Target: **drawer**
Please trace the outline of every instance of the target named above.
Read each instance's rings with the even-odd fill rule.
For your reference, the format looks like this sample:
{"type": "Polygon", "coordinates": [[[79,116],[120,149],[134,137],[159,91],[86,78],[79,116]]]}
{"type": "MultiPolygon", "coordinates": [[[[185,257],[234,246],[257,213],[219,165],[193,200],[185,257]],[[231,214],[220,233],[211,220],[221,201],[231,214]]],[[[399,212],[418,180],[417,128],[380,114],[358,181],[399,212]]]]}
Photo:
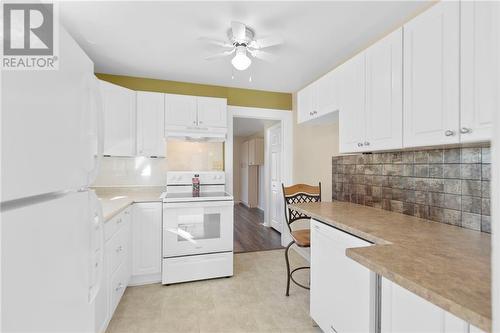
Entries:
{"type": "Polygon", "coordinates": [[[114,273],[110,279],[109,290],[110,318],[113,314],[126,288],[129,280],[129,269],[127,263],[123,263],[114,273]]]}
{"type": "Polygon", "coordinates": [[[169,258],[164,258],[162,265],[162,283],[167,284],[221,277],[232,276],[233,274],[233,252],[226,252],[224,253],[220,253],[169,258]]]}
{"type": "Polygon", "coordinates": [[[106,261],[108,276],[115,272],[118,267],[123,263],[128,263],[128,260],[125,259],[132,254],[130,254],[130,232],[129,226],[123,226],[106,244],[106,261]]]}
{"type": "Polygon", "coordinates": [[[110,240],[117,231],[120,230],[123,225],[128,224],[129,224],[130,220],[130,207],[128,207],[122,212],[114,217],[110,220],[106,222],[105,221],[104,227],[105,239],[106,241],[110,240]]]}

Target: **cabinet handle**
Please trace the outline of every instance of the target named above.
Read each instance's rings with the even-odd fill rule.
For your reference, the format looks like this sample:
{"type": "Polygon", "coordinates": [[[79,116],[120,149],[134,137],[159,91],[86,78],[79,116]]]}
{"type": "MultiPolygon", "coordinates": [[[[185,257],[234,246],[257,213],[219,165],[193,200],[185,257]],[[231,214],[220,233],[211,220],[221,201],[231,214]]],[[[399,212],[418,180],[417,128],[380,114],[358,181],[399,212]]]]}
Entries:
{"type": "Polygon", "coordinates": [[[194,122],[192,123],[196,125],[196,121],[192,121],[194,122]]]}
{"type": "Polygon", "coordinates": [[[371,144],[369,142],[365,141],[364,144],[365,146],[369,146],[371,144]]]}
{"type": "Polygon", "coordinates": [[[317,114],[317,111],[313,111],[313,114],[317,114]]]}
{"type": "Polygon", "coordinates": [[[309,111],[309,115],[312,116],[313,114],[312,110],[310,113],[309,111]]]}
{"type": "Polygon", "coordinates": [[[472,132],[472,129],[464,127],[463,126],[460,130],[460,133],[463,134],[468,134],[472,132]]]}
{"type": "Polygon", "coordinates": [[[123,283],[122,285],[121,281],[115,289],[115,291],[119,291],[120,290],[123,288],[123,283]]]}
{"type": "Polygon", "coordinates": [[[122,223],[122,218],[119,218],[116,223],[118,224],[122,223]]]}
{"type": "Polygon", "coordinates": [[[362,147],[363,145],[363,143],[358,143],[357,145],[358,147],[362,147]]]}
{"type": "Polygon", "coordinates": [[[455,134],[455,132],[451,130],[446,130],[445,132],[445,136],[454,136],[455,134]]]}
{"type": "Polygon", "coordinates": [[[203,124],[203,121],[199,121],[199,124],[203,124]]]}
{"type": "Polygon", "coordinates": [[[124,249],[123,248],[122,246],[118,246],[116,249],[116,252],[120,252],[124,249]]]}
{"type": "Polygon", "coordinates": [[[330,327],[330,328],[333,333],[338,333],[333,326],[332,324],[330,327]]]}

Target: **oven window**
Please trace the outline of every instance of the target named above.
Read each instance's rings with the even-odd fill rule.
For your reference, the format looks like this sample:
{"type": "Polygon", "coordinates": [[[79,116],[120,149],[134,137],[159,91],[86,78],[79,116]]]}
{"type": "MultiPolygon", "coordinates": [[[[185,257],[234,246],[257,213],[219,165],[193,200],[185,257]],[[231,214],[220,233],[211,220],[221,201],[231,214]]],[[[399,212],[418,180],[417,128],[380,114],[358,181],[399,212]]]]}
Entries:
{"type": "Polygon", "coordinates": [[[210,214],[185,215],[179,216],[178,229],[178,235],[177,240],[180,241],[207,240],[205,239],[217,239],[221,237],[221,214],[217,213],[212,213],[210,214]]]}

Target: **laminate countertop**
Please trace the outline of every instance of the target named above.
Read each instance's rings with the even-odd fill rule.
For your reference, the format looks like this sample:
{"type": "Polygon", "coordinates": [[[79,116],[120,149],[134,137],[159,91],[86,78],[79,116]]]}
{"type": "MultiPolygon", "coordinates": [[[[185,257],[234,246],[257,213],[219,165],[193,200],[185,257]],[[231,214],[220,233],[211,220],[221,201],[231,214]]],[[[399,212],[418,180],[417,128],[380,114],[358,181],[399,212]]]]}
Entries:
{"type": "Polygon", "coordinates": [[[161,186],[157,187],[97,187],[93,188],[101,203],[105,222],[109,220],[131,204],[139,202],[162,202],[161,194],[166,188],[161,186]]]}
{"type": "Polygon", "coordinates": [[[374,243],[374,246],[346,249],[346,255],[364,266],[464,320],[488,332],[491,332],[491,238],[488,234],[375,208],[344,202],[323,202],[290,205],[290,207],[317,220],[374,243]]]}

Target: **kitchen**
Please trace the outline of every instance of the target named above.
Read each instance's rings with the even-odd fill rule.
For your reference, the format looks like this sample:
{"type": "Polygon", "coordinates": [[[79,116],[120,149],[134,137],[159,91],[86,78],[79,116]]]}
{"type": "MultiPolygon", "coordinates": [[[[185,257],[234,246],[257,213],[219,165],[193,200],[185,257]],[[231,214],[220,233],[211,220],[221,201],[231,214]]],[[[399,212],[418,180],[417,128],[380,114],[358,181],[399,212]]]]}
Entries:
{"type": "Polygon", "coordinates": [[[4,14],[2,86],[1,308],[0,325],[2,332],[434,332],[500,332],[498,241],[498,162],[500,74],[500,6],[498,2],[449,1],[435,2],[105,2],[2,3],[4,14]],[[235,254],[236,235],[233,133],[235,121],[262,119],[274,125],[264,129],[263,160],[263,186],[264,226],[280,236],[282,248],[235,254]],[[28,54],[57,60],[55,69],[9,68],[6,59],[21,59],[28,54]],[[49,45],[52,53],[39,52],[30,43],[49,45]],[[51,34],[35,30],[52,21],[51,34]]]}

